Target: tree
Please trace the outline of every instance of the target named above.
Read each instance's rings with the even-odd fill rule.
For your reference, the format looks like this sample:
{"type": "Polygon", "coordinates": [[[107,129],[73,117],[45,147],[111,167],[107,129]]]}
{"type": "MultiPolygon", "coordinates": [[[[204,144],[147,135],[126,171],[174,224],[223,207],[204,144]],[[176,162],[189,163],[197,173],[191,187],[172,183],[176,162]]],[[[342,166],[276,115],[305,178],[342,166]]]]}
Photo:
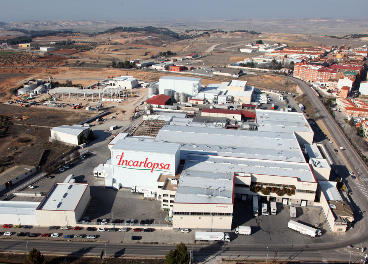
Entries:
{"type": "Polygon", "coordinates": [[[46,262],[45,258],[41,252],[34,248],[28,253],[28,254],[26,259],[25,259],[23,263],[26,264],[45,264],[46,262]]]}
{"type": "Polygon", "coordinates": [[[257,39],[256,44],[263,44],[263,41],[262,40],[258,40],[257,39]]]}
{"type": "Polygon", "coordinates": [[[116,68],[116,62],[114,60],[111,65],[113,68],[116,68]]]}
{"type": "Polygon", "coordinates": [[[356,126],[355,125],[354,119],[352,116],[348,122],[348,124],[352,127],[356,126]]]}
{"type": "Polygon", "coordinates": [[[166,255],[165,264],[188,264],[189,262],[189,254],[187,248],[184,243],[180,243],[176,248],[175,250],[170,250],[170,252],[166,255]]]}

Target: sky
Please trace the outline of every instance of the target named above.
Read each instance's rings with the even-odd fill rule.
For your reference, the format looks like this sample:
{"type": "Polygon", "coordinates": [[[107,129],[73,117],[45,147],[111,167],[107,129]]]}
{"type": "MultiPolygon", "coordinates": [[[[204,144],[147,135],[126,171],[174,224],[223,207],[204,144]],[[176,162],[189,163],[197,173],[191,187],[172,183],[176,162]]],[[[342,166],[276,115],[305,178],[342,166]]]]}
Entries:
{"type": "Polygon", "coordinates": [[[319,18],[352,19],[357,18],[362,19],[367,19],[368,0],[184,0],[180,1],[170,0],[90,0],[0,0],[0,22],[12,22],[28,20],[110,20],[118,21],[147,19],[160,20],[172,19],[183,20],[195,20],[212,19],[216,20],[229,19],[252,19],[283,18],[287,19],[302,18],[319,18]]]}

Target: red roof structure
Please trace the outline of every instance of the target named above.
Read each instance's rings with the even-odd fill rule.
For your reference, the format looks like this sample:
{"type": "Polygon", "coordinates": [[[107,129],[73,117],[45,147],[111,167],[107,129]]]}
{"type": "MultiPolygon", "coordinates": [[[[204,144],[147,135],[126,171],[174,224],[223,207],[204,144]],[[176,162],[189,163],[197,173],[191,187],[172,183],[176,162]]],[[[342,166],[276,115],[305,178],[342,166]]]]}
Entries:
{"type": "Polygon", "coordinates": [[[164,105],[168,104],[168,103],[171,98],[172,97],[162,94],[154,96],[146,101],[147,104],[160,105],[164,105]]]}

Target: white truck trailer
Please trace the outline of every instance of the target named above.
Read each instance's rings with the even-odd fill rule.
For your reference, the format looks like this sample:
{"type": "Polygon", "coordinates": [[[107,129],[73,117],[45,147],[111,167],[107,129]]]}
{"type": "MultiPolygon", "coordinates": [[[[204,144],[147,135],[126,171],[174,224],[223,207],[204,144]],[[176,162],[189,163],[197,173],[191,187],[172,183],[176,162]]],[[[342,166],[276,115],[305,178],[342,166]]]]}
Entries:
{"type": "Polygon", "coordinates": [[[230,242],[230,237],[228,233],[220,232],[195,232],[195,241],[221,241],[230,242]]]}
{"type": "Polygon", "coordinates": [[[322,234],[321,230],[314,228],[298,222],[291,220],[288,223],[288,227],[302,234],[307,235],[308,235],[313,238],[317,236],[321,236],[322,234]]]}
{"type": "Polygon", "coordinates": [[[268,207],[267,203],[262,203],[262,215],[266,216],[269,215],[268,208],[268,207]]]}
{"type": "Polygon", "coordinates": [[[257,217],[259,212],[258,197],[259,196],[255,195],[253,197],[253,213],[255,217],[257,217]]]}
{"type": "Polygon", "coordinates": [[[144,194],[144,197],[147,198],[154,198],[156,194],[156,191],[152,189],[148,189],[143,187],[133,186],[131,189],[131,193],[137,193],[144,194]]]}
{"type": "Polygon", "coordinates": [[[236,228],[235,233],[239,235],[250,235],[251,233],[251,227],[249,226],[240,226],[236,228]]]}
{"type": "Polygon", "coordinates": [[[278,214],[277,213],[277,205],[275,201],[274,201],[270,203],[271,210],[271,214],[274,215],[278,214]]]}
{"type": "Polygon", "coordinates": [[[291,206],[290,209],[290,217],[292,218],[296,218],[297,216],[296,212],[296,208],[293,206],[291,206]]]}

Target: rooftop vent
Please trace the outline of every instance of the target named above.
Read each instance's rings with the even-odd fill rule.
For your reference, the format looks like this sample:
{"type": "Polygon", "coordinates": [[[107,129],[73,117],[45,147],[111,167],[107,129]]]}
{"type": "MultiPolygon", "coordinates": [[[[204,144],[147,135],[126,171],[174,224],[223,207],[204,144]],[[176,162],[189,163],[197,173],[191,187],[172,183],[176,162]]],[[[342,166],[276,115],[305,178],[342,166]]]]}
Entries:
{"type": "Polygon", "coordinates": [[[74,185],[69,185],[68,189],[71,189],[73,186],[74,185]]]}
{"type": "Polygon", "coordinates": [[[63,198],[67,198],[65,197],[69,194],[68,193],[64,193],[63,198]]]}
{"type": "Polygon", "coordinates": [[[57,208],[60,208],[62,204],[62,202],[59,202],[59,205],[58,203],[57,208]]]}

